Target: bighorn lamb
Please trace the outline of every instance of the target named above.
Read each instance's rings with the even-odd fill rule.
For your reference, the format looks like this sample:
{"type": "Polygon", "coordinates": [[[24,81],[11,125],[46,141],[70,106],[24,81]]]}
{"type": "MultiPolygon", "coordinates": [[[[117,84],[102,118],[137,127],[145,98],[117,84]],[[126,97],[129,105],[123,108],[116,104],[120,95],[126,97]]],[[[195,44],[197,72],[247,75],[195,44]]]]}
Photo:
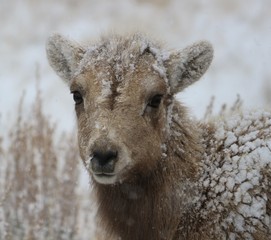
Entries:
{"type": "Polygon", "coordinates": [[[166,51],[143,35],[135,34],[123,37],[116,35],[104,36],[97,44],[85,47],[56,34],[47,39],[47,53],[50,64],[59,76],[67,82],[73,95],[78,123],[78,134],[80,154],[91,177],[98,204],[97,217],[104,231],[105,239],[139,240],[222,239],[271,239],[271,114],[264,111],[240,112],[226,118],[215,118],[205,123],[199,123],[189,117],[186,108],[174,98],[174,95],[195,82],[205,73],[213,58],[213,50],[211,45],[204,41],[192,45],[181,51],[166,51]]]}

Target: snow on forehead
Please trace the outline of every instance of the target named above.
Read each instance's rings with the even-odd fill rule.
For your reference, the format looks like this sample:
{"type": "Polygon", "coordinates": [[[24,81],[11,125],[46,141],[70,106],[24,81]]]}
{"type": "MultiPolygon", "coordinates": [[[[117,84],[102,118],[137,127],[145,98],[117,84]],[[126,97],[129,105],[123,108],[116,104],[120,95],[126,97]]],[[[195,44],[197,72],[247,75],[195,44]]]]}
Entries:
{"type": "Polygon", "coordinates": [[[139,58],[146,52],[150,52],[153,56],[156,62],[156,66],[159,66],[160,68],[156,67],[156,72],[158,68],[161,72],[161,67],[164,61],[168,59],[169,54],[166,52],[161,50],[160,45],[151,41],[142,34],[135,34],[133,35],[124,37],[116,35],[112,35],[104,37],[96,44],[88,48],[81,62],[80,63],[79,68],[94,67],[100,64],[113,66],[120,67],[124,70],[133,70],[139,58]]]}

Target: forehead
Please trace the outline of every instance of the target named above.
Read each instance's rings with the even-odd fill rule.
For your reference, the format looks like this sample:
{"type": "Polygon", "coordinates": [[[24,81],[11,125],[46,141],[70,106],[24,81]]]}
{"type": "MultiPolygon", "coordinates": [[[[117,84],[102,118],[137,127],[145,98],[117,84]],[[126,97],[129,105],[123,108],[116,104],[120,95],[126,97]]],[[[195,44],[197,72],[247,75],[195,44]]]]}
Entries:
{"type": "Polygon", "coordinates": [[[117,93],[119,89],[136,84],[141,84],[147,88],[151,88],[155,85],[165,85],[166,81],[166,76],[161,52],[160,48],[139,35],[136,35],[126,39],[118,37],[107,38],[99,44],[88,49],[79,65],[77,73],[76,82],[79,82],[84,85],[88,85],[90,84],[94,87],[100,88],[103,95],[117,93]]]}

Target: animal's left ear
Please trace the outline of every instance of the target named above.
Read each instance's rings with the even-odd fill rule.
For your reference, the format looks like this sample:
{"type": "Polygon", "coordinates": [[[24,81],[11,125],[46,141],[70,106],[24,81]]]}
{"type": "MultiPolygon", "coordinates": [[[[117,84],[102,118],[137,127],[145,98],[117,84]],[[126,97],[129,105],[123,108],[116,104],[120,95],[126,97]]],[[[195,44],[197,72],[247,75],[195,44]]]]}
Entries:
{"type": "Polygon", "coordinates": [[[205,41],[202,41],[185,48],[184,50],[178,52],[174,52],[170,55],[169,59],[166,63],[167,73],[169,81],[171,94],[177,93],[181,91],[198,80],[203,75],[210,65],[212,61],[213,57],[213,49],[211,44],[205,41]]]}

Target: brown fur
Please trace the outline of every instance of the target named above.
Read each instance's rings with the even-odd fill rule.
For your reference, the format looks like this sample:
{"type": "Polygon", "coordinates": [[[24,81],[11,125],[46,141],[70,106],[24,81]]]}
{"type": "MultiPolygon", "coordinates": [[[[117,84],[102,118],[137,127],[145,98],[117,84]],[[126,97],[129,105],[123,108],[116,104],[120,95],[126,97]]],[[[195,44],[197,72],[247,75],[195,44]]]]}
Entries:
{"type": "MultiPolygon", "coordinates": [[[[191,120],[182,105],[174,99],[174,95],[200,78],[208,67],[212,59],[212,48],[207,42],[201,42],[181,51],[166,54],[158,46],[147,40],[144,36],[138,34],[124,38],[113,36],[104,39],[92,48],[84,48],[65,39],[58,35],[53,36],[48,42],[47,52],[50,63],[55,70],[69,85],[72,92],[79,92],[83,100],[76,108],[80,154],[86,167],[90,173],[97,198],[98,208],[97,216],[98,224],[106,239],[139,240],[165,240],[228,239],[236,230],[232,224],[224,221],[231,212],[238,212],[237,206],[231,204],[216,208],[218,195],[210,195],[216,190],[202,182],[213,179],[218,182],[222,179],[213,177],[212,169],[222,167],[227,158],[228,151],[225,147],[226,139],[215,142],[217,125],[211,123],[201,125],[191,120]],[[118,153],[112,176],[100,177],[93,167],[94,152],[113,150],[118,153]],[[163,96],[158,108],[150,107],[149,103],[154,95],[163,96]],[[210,208],[210,203],[214,203],[214,209],[210,208]]],[[[256,239],[270,239],[269,231],[264,224],[259,224],[250,236],[256,239]]],[[[267,212],[270,216],[270,190],[268,191],[267,212]]],[[[242,239],[242,233],[236,232],[235,239],[242,239]]]]}
{"type": "MultiPolygon", "coordinates": [[[[103,224],[107,239],[114,235],[123,239],[179,239],[176,233],[180,223],[180,219],[184,218],[188,215],[191,215],[195,202],[191,201],[195,192],[194,187],[192,183],[196,175],[197,168],[195,160],[199,155],[202,149],[196,144],[197,134],[193,132],[188,122],[175,122],[177,132],[182,126],[182,132],[185,136],[182,143],[176,139],[168,141],[169,148],[167,153],[170,153],[166,159],[160,160],[147,176],[142,176],[142,169],[136,169],[128,173],[133,180],[122,183],[113,185],[98,185],[94,183],[94,189],[97,193],[99,205],[99,224],[103,224]],[[188,148],[187,155],[179,152],[175,148],[177,140],[180,147],[188,148]]],[[[143,166],[139,166],[145,168],[147,163],[146,159],[143,166]]]]}

